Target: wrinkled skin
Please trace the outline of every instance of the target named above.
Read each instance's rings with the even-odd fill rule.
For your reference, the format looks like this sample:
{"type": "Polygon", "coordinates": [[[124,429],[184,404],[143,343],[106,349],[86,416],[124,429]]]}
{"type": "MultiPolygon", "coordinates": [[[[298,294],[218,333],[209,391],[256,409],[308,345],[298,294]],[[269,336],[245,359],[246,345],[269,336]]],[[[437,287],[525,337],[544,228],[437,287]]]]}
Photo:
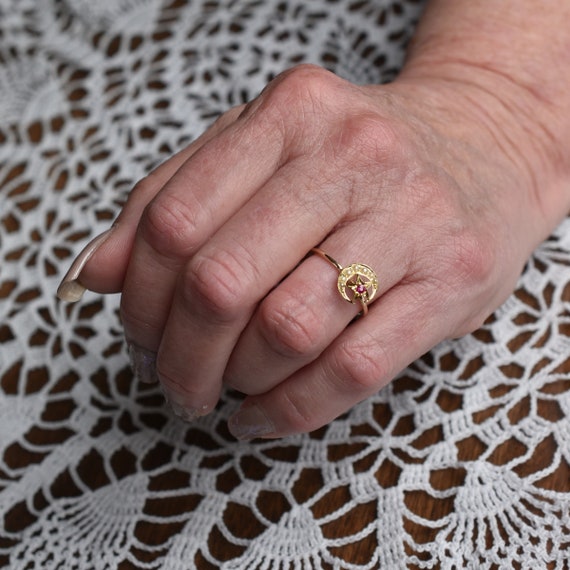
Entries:
{"type": "Polygon", "coordinates": [[[241,411],[230,422],[230,428],[239,438],[274,437],[316,429],[380,389],[402,369],[441,340],[472,332],[511,293],[527,257],[551,227],[537,193],[532,169],[522,151],[509,142],[517,137],[514,120],[512,132],[499,130],[491,109],[503,104],[494,95],[466,83],[406,75],[388,86],[357,87],[315,66],[300,66],[279,76],[249,105],[228,111],[203,136],[137,184],[119,218],[115,230],[83,272],[81,281],[93,291],[122,291],[121,313],[128,341],[157,354],[156,371],[168,399],[188,417],[205,414],[216,405],[223,383],[247,395],[241,411]],[[319,256],[304,257],[316,244],[344,265],[363,261],[379,275],[380,288],[367,316],[351,323],[360,308],[343,300],[336,289],[337,271],[319,256]]]}

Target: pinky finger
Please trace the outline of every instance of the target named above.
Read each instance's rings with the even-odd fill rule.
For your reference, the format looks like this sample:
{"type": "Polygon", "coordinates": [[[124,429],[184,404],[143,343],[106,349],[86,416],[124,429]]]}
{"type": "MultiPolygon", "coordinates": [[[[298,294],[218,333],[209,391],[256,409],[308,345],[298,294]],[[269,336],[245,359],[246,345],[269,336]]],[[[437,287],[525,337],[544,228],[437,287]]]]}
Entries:
{"type": "Polygon", "coordinates": [[[247,440],[259,437],[272,438],[307,432],[320,428],[385,386],[396,374],[448,335],[449,319],[433,318],[433,314],[445,314],[445,311],[436,311],[433,297],[418,300],[417,284],[398,285],[376,302],[367,316],[351,326],[316,360],[265,394],[248,397],[237,412],[229,419],[229,429],[236,439],[247,440]]]}

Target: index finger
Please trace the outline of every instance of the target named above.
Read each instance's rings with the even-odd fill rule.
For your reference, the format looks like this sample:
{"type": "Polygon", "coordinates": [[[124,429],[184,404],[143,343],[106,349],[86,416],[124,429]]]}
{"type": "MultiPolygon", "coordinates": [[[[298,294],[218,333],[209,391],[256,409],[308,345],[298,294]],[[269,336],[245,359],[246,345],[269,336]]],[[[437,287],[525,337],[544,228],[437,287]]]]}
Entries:
{"type": "Polygon", "coordinates": [[[78,295],[66,295],[66,290],[79,289],[80,293],[86,289],[103,293],[114,293],[121,290],[129,259],[135,238],[136,229],[145,208],[182,165],[186,162],[205,144],[232,123],[243,110],[243,105],[225,113],[207,130],[193,142],[161,164],[142,179],[135,185],[115,222],[110,229],[91,240],[77,257],[62,281],[58,295],[69,301],[78,300],[78,295]]]}

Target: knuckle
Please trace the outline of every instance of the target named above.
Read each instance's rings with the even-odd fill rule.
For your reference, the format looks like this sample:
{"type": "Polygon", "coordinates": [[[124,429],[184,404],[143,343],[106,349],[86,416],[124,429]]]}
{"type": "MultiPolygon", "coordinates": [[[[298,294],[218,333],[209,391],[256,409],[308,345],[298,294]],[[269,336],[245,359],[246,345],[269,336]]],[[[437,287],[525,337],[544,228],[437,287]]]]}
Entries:
{"type": "Polygon", "coordinates": [[[337,102],[336,95],[340,79],[324,69],[311,64],[302,64],[280,74],[268,87],[262,97],[265,109],[274,111],[284,120],[288,122],[301,121],[305,124],[314,117],[320,115],[324,107],[328,104],[333,104],[337,102]]]}
{"type": "Polygon", "coordinates": [[[461,261],[461,266],[468,268],[468,275],[473,278],[478,282],[482,282],[487,281],[492,272],[495,265],[496,257],[496,251],[487,241],[472,235],[466,241],[465,238],[461,244],[459,257],[461,261]]]}
{"type": "Polygon", "coordinates": [[[203,211],[196,203],[189,203],[171,195],[159,195],[146,207],[141,220],[141,229],[143,237],[156,252],[166,257],[188,257],[198,246],[200,242],[200,235],[201,219],[203,211]]]}
{"type": "Polygon", "coordinates": [[[236,256],[228,252],[219,251],[215,254],[201,254],[192,260],[183,274],[181,286],[182,296],[187,305],[200,307],[206,312],[220,322],[234,320],[249,304],[248,294],[249,286],[248,271],[243,269],[244,263],[239,263],[236,256]]]}
{"type": "Polygon", "coordinates": [[[463,320],[458,323],[453,331],[453,336],[462,336],[479,328],[484,322],[493,308],[488,304],[497,294],[497,286],[499,282],[496,277],[497,267],[497,253],[488,239],[471,233],[465,232],[453,240],[453,245],[446,261],[442,264],[441,269],[445,272],[440,276],[439,283],[447,283],[447,287],[451,289],[449,297],[460,303],[463,308],[463,320]],[[465,302],[466,297],[477,300],[475,304],[465,302]]]}
{"type": "Polygon", "coordinates": [[[364,344],[345,341],[336,348],[333,354],[333,377],[339,384],[342,392],[356,393],[367,396],[377,391],[385,379],[391,377],[393,366],[386,352],[381,350],[377,342],[372,346],[364,344]]]}
{"type": "Polygon", "coordinates": [[[454,187],[450,187],[431,177],[418,175],[407,185],[414,190],[409,192],[406,206],[417,212],[424,212],[424,217],[427,221],[427,227],[431,230],[430,237],[422,246],[429,249],[430,258],[436,257],[438,261],[434,274],[438,282],[449,285],[454,289],[458,287],[482,285],[489,280],[497,263],[497,254],[491,234],[481,232],[479,228],[466,219],[463,206],[454,187]]]}
{"type": "Polygon", "coordinates": [[[480,236],[470,231],[464,231],[452,241],[452,247],[447,262],[447,271],[452,274],[459,283],[470,285],[480,285],[486,283],[489,279],[492,273],[495,263],[495,255],[494,250],[486,240],[480,236]]]}
{"type": "Polygon", "coordinates": [[[285,301],[275,298],[269,298],[260,308],[260,333],[264,339],[274,352],[287,358],[296,358],[309,356],[320,350],[324,333],[322,321],[311,306],[299,297],[288,297],[285,301]]]}
{"type": "Polygon", "coordinates": [[[281,154],[300,153],[305,149],[314,151],[317,140],[321,145],[324,125],[323,119],[331,114],[331,110],[338,108],[341,100],[340,95],[344,81],[325,69],[311,64],[301,64],[282,73],[269,83],[260,95],[243,109],[240,118],[250,120],[258,135],[260,132],[267,144],[278,146],[281,154]]]}
{"type": "Polygon", "coordinates": [[[313,98],[317,94],[326,94],[330,87],[338,83],[339,79],[331,73],[316,65],[312,64],[300,64],[278,75],[271,85],[271,88],[268,93],[273,94],[275,93],[293,96],[299,100],[302,100],[307,97],[313,98]]]}
{"type": "Polygon", "coordinates": [[[357,164],[374,165],[384,163],[388,158],[391,163],[397,161],[403,147],[403,141],[402,136],[391,122],[370,111],[364,111],[346,117],[333,140],[332,148],[336,159],[348,159],[353,165],[356,160],[357,164]]]}

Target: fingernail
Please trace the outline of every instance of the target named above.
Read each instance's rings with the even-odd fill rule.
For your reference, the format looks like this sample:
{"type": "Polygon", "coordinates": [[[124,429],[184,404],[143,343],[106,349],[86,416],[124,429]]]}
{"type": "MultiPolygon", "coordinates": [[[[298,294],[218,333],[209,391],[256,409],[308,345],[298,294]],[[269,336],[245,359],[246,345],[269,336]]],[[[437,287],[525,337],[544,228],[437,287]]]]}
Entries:
{"type": "Polygon", "coordinates": [[[134,375],[140,382],[150,384],[158,382],[158,376],[156,370],[156,358],[157,356],[155,352],[145,349],[133,343],[128,343],[128,353],[130,362],[134,375]]]}
{"type": "Polygon", "coordinates": [[[79,281],[80,275],[84,267],[89,260],[107,239],[115,228],[115,223],[112,227],[97,236],[87,244],[81,252],[75,259],[59,286],[57,291],[57,295],[61,300],[69,302],[76,302],[81,299],[86,289],[79,281]]]}
{"type": "Polygon", "coordinates": [[[249,440],[271,434],[275,431],[274,427],[263,412],[257,405],[253,404],[242,408],[229,418],[228,423],[228,427],[231,434],[239,440],[249,440]]]}
{"type": "Polygon", "coordinates": [[[200,408],[189,406],[182,395],[166,388],[161,384],[161,389],[166,401],[176,416],[187,422],[193,422],[198,418],[207,414],[209,409],[207,405],[203,406],[200,408]]]}

